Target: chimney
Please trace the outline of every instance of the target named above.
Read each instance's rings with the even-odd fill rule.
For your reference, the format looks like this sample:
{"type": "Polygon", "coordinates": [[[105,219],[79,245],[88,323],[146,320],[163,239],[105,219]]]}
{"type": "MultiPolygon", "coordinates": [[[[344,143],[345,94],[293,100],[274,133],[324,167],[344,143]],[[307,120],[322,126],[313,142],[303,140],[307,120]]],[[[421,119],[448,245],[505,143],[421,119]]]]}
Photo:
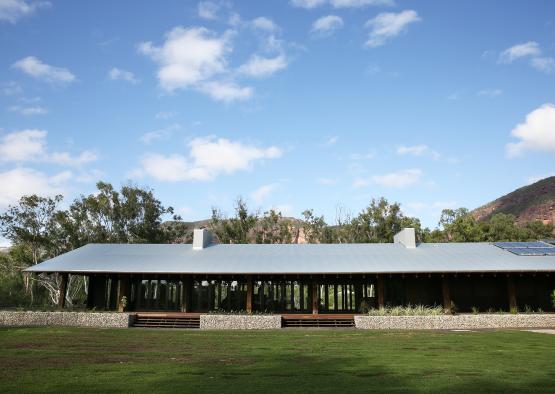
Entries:
{"type": "Polygon", "coordinates": [[[204,249],[210,245],[212,241],[212,234],[206,229],[194,229],[193,238],[193,250],[200,250],[204,249]]]}
{"type": "Polygon", "coordinates": [[[394,243],[397,244],[401,244],[407,248],[412,249],[412,248],[416,248],[416,244],[415,229],[413,228],[405,228],[395,235],[394,236],[394,243]]]}

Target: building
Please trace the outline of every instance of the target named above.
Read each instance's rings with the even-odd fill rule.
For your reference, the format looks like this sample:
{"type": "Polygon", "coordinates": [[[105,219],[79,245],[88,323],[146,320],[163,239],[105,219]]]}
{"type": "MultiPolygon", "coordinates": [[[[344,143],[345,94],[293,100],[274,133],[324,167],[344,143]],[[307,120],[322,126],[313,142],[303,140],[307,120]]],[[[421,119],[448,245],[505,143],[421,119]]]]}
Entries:
{"type": "MultiPolygon", "coordinates": [[[[391,244],[212,244],[208,230],[195,230],[193,244],[90,244],[29,268],[30,273],[62,274],[64,294],[68,275],[84,275],[89,278],[87,308],[106,310],[157,311],[193,312],[232,311],[313,314],[337,314],[356,313],[366,308],[408,304],[441,305],[447,310],[454,308],[462,312],[474,310],[491,311],[532,308],[552,312],[551,293],[555,288],[555,246],[546,242],[518,243],[450,243],[416,244],[414,229],[403,229],[391,244]]],[[[64,306],[64,297],[60,297],[60,307],[64,306]]]]}

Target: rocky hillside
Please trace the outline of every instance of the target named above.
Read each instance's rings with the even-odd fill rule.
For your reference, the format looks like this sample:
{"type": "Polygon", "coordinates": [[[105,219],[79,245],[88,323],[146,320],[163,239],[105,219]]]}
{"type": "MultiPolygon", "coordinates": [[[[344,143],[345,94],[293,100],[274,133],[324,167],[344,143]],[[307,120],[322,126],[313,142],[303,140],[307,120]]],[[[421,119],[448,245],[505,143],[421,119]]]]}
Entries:
{"type": "Polygon", "coordinates": [[[513,214],[517,219],[517,223],[522,225],[532,221],[540,221],[546,224],[555,224],[555,176],[538,181],[533,184],[525,186],[514,191],[472,211],[471,214],[478,220],[482,220],[490,218],[494,214],[498,213],[513,214]]]}

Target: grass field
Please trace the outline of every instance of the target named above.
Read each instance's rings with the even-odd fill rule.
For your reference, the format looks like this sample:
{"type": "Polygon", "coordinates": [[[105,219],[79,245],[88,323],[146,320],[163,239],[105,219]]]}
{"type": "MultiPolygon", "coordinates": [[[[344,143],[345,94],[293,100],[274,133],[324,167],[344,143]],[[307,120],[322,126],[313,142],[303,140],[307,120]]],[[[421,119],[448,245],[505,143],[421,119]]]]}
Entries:
{"type": "Polygon", "coordinates": [[[106,392],[110,391],[143,392],[177,391],[190,392],[364,392],[372,391],[444,392],[555,392],[555,335],[515,331],[474,332],[381,332],[346,330],[288,330],[251,332],[123,329],[15,328],[0,330],[0,392],[106,392]]]}

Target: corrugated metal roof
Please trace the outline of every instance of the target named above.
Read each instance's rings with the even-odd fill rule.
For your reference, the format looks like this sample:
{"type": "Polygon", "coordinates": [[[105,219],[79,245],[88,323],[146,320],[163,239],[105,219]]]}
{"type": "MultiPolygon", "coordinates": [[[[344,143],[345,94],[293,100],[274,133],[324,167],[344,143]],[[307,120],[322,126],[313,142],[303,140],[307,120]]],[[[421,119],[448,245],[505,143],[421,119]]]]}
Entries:
{"type": "Polygon", "coordinates": [[[90,244],[32,267],[27,271],[34,272],[115,273],[252,274],[288,274],[389,273],[477,272],[515,271],[520,272],[555,271],[555,256],[518,256],[487,243],[432,243],[422,244],[411,250],[399,244],[255,244],[213,245],[201,250],[194,250],[190,244],[90,244]]]}

